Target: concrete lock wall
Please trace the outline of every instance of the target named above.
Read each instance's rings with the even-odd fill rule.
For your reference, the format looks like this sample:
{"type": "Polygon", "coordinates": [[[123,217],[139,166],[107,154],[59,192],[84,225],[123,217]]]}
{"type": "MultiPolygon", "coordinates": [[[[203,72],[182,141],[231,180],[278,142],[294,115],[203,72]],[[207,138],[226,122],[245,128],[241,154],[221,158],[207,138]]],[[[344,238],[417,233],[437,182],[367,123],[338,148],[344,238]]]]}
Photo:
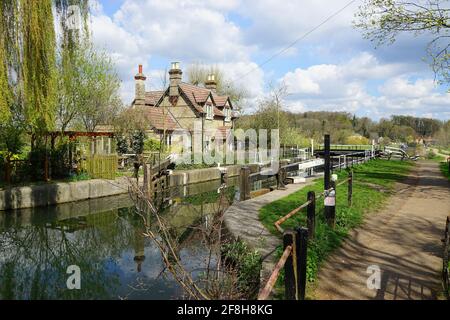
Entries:
{"type": "MultiPolygon", "coordinates": [[[[193,170],[183,171],[175,171],[170,177],[170,185],[171,187],[183,185],[199,183],[214,180],[219,180],[221,177],[221,171],[217,168],[208,168],[204,169],[193,170]]],[[[241,166],[239,165],[235,165],[226,167],[228,177],[239,176],[241,166]]]]}
{"type": "MultiPolygon", "coordinates": [[[[57,183],[17,187],[0,190],[0,211],[33,208],[80,201],[124,194],[128,192],[128,181],[125,179],[119,179],[114,181],[98,179],[93,180],[65,183],[57,183]]],[[[170,178],[170,185],[175,186],[186,185],[217,180],[221,179],[221,171],[217,168],[208,168],[204,169],[185,171],[175,171],[170,178]]],[[[238,176],[240,172],[240,165],[226,167],[227,171],[228,177],[238,176]]]]}
{"type": "Polygon", "coordinates": [[[0,211],[39,207],[72,202],[89,199],[92,199],[123,194],[128,192],[128,182],[124,179],[112,181],[96,179],[94,180],[66,183],[58,183],[37,185],[21,187],[9,188],[4,190],[0,190],[0,211]]]}

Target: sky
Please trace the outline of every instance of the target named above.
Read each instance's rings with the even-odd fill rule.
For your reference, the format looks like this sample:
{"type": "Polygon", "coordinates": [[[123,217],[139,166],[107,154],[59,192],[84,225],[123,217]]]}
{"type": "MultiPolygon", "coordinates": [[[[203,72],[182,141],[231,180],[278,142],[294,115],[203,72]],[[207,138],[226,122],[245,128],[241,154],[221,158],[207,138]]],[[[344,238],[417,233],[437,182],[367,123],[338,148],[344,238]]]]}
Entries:
{"type": "Polygon", "coordinates": [[[147,90],[161,89],[163,76],[172,61],[179,61],[182,69],[193,63],[199,63],[218,66],[223,69],[227,78],[238,86],[245,88],[249,96],[245,104],[245,112],[252,112],[259,101],[265,97],[273,87],[285,83],[288,94],[285,99],[285,109],[293,112],[316,111],[343,111],[377,120],[395,114],[429,117],[445,120],[450,119],[450,94],[447,87],[435,84],[434,75],[426,61],[426,46],[429,39],[424,36],[415,37],[410,34],[401,35],[394,44],[376,48],[373,43],[363,37],[360,31],[352,27],[352,23],[361,1],[356,1],[319,28],[314,28],[348,4],[350,0],[295,0],[291,1],[263,0],[92,0],[94,5],[91,21],[93,37],[96,46],[106,50],[112,55],[122,82],[121,95],[125,104],[130,104],[134,96],[134,78],[139,64],[143,64],[147,90]]]}

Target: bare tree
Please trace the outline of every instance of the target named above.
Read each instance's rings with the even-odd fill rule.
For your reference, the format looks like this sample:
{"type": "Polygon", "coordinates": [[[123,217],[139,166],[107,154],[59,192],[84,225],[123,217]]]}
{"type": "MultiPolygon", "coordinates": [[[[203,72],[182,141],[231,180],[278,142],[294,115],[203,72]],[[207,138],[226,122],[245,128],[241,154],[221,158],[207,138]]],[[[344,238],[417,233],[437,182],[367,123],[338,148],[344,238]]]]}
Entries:
{"type": "Polygon", "coordinates": [[[369,39],[379,45],[394,43],[399,33],[412,33],[416,36],[422,34],[428,34],[432,36],[432,40],[427,44],[427,52],[430,59],[431,66],[436,75],[436,79],[443,83],[450,83],[450,77],[449,69],[450,65],[450,8],[448,0],[423,0],[413,1],[391,0],[366,0],[359,8],[354,25],[363,31],[365,38],[369,39]]]}
{"type": "Polygon", "coordinates": [[[234,83],[227,79],[226,72],[217,65],[208,65],[197,62],[188,66],[187,70],[186,70],[188,82],[197,85],[204,85],[207,80],[208,75],[212,74],[215,75],[215,79],[217,86],[216,92],[220,95],[229,96],[233,104],[235,110],[239,111],[243,108],[242,104],[244,100],[248,95],[247,91],[243,88],[238,86],[234,83]]]}
{"type": "Polygon", "coordinates": [[[179,243],[170,226],[160,214],[155,204],[157,200],[149,196],[149,191],[139,187],[135,182],[130,180],[130,194],[135,203],[142,220],[145,230],[143,235],[153,240],[159,249],[166,267],[173,277],[180,285],[189,298],[199,300],[224,299],[239,299],[248,298],[248,293],[241,291],[239,284],[239,271],[237,267],[225,262],[222,257],[222,247],[228,240],[224,237],[223,230],[224,213],[229,204],[229,200],[226,195],[226,187],[222,186],[220,190],[220,197],[214,214],[201,224],[193,227],[202,237],[202,242],[207,251],[207,257],[200,277],[194,278],[191,271],[187,270],[183,264],[179,255],[179,243]],[[150,225],[149,216],[156,220],[156,225],[150,225]]]}

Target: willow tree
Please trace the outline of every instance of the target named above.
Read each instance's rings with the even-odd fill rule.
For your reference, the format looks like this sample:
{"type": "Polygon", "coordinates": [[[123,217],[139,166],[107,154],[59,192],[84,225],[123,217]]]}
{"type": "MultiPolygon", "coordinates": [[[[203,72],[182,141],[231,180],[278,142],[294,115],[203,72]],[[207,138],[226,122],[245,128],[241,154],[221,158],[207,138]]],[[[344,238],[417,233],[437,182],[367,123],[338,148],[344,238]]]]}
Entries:
{"type": "MultiPolygon", "coordinates": [[[[56,68],[56,48],[58,44],[55,28],[55,21],[59,21],[60,28],[57,29],[63,39],[67,39],[71,47],[75,47],[78,40],[77,33],[72,26],[68,28],[66,22],[76,15],[80,15],[80,24],[83,20],[82,17],[87,17],[88,11],[88,0],[9,0],[0,2],[0,44],[0,111],[7,116],[1,116],[0,127],[11,125],[11,121],[19,121],[26,126],[26,131],[33,134],[38,142],[42,142],[46,132],[54,128],[55,118],[57,77],[56,68]],[[16,115],[10,119],[9,114],[16,115]],[[55,11],[57,16],[53,16],[55,11]]],[[[87,28],[86,18],[84,24],[87,28]]]]}
{"type": "MultiPolygon", "coordinates": [[[[8,81],[7,68],[6,58],[5,43],[5,39],[4,24],[0,22],[0,124],[4,123],[8,121],[10,117],[11,91],[8,81]]],[[[2,11],[2,7],[0,4],[0,20],[3,16],[2,11]]]]}

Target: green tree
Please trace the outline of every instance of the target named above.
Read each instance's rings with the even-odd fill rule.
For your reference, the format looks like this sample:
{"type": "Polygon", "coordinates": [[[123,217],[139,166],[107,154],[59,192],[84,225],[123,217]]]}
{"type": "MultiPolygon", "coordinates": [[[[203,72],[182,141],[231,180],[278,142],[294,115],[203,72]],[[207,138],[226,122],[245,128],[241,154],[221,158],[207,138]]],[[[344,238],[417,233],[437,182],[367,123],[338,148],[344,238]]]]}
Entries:
{"type": "Polygon", "coordinates": [[[63,131],[70,125],[80,125],[90,132],[94,131],[99,124],[111,123],[118,111],[121,105],[118,92],[120,85],[120,81],[115,71],[115,67],[113,62],[109,55],[104,51],[95,49],[87,38],[75,49],[69,50],[64,46],[60,51],[58,62],[58,98],[57,119],[58,127],[63,131]]]}
{"type": "Polygon", "coordinates": [[[121,82],[115,68],[113,60],[105,51],[97,50],[90,43],[83,51],[80,66],[82,77],[79,89],[80,100],[79,118],[86,131],[91,132],[95,131],[99,124],[113,124],[114,119],[118,113],[122,106],[119,94],[119,90],[121,82]]]}

